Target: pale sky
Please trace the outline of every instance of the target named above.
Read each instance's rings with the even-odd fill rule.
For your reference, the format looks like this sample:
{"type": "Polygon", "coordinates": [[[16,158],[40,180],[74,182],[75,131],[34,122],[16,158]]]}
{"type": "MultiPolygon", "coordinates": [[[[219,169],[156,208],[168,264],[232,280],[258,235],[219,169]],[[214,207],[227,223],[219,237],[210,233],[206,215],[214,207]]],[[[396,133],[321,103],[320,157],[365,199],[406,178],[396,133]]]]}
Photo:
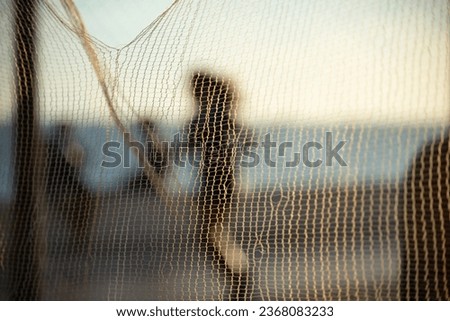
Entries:
{"type": "MultiPolygon", "coordinates": [[[[364,126],[366,125],[438,125],[449,121],[449,58],[450,58],[448,2],[446,0],[180,1],[160,20],[155,20],[171,5],[170,1],[77,0],[76,2],[89,32],[107,46],[97,43],[99,58],[110,77],[107,80],[122,122],[136,120],[136,115],[149,116],[161,123],[179,125],[193,115],[193,101],[189,86],[190,73],[205,68],[218,75],[232,78],[240,92],[238,116],[241,123],[266,129],[271,125],[326,128],[330,125],[364,126]]],[[[77,124],[94,125],[112,121],[97,80],[77,36],[44,8],[40,11],[38,96],[41,118],[44,123],[67,121],[77,124]]],[[[409,157],[395,136],[403,131],[389,134],[390,144],[373,150],[388,153],[387,159],[398,159],[396,164],[386,163],[375,157],[368,163],[358,157],[343,177],[363,177],[374,174],[377,163],[381,168],[377,177],[393,177],[407,165],[409,157]],[[388,157],[390,152],[398,152],[403,157],[388,157]]],[[[0,123],[10,121],[14,101],[14,63],[0,63],[0,123]]],[[[13,62],[12,13],[6,1],[0,1],[0,61],[13,62]]],[[[389,138],[380,132],[360,136],[349,139],[353,142],[347,146],[348,155],[356,155],[360,149],[356,138],[376,138],[374,144],[389,138]]],[[[68,20],[60,9],[57,0],[47,0],[54,4],[61,20],[68,20]]],[[[286,173],[288,180],[303,179],[305,174],[286,173]]],[[[92,186],[98,186],[98,177],[87,171],[92,186]]],[[[257,171],[245,181],[254,183],[263,171],[257,171]]],[[[276,179],[283,176],[264,170],[266,175],[276,179]]],[[[119,171],[111,171],[111,181],[119,171]]],[[[419,142],[407,151],[413,153],[419,142]]]]}
{"type": "MultiPolygon", "coordinates": [[[[447,0],[379,0],[259,1],[179,1],[167,15],[144,32],[134,41],[135,37],[171,5],[171,1],[76,0],[77,4],[89,32],[103,43],[122,50],[104,47],[98,53],[111,77],[110,82],[120,115],[125,120],[133,120],[136,114],[150,116],[159,121],[174,124],[189,118],[192,113],[192,100],[188,84],[190,73],[206,67],[212,72],[232,78],[240,92],[239,116],[241,122],[252,125],[277,124],[295,125],[336,123],[357,124],[437,123],[447,121],[450,113],[449,84],[449,13],[447,0]]],[[[40,81],[42,120],[49,121],[73,119],[86,122],[96,122],[108,119],[108,112],[94,74],[76,37],[65,29],[44,10],[44,22],[41,27],[40,81]]],[[[0,79],[0,119],[10,118],[11,84],[3,73],[0,79]]],[[[9,53],[6,45],[0,52],[2,58],[9,53]]],[[[5,72],[12,77],[12,69],[5,72]]],[[[5,20],[1,25],[3,35],[5,20]]]]}

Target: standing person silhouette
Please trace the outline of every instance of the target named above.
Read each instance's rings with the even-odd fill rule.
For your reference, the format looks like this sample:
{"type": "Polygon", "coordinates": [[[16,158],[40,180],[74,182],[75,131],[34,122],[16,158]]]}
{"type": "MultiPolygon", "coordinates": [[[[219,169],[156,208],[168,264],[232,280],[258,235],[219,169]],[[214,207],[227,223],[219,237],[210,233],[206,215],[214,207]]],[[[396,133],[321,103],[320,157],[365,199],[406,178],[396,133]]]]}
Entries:
{"type": "Polygon", "coordinates": [[[232,238],[227,237],[225,222],[230,214],[235,184],[235,170],[236,154],[235,145],[237,136],[235,116],[237,101],[235,89],[231,82],[199,71],[192,78],[191,85],[198,109],[196,115],[192,120],[189,126],[189,141],[201,149],[200,175],[201,179],[200,189],[197,198],[200,211],[200,231],[199,240],[205,249],[207,257],[213,260],[214,266],[225,273],[227,281],[230,280],[229,299],[234,300],[244,299],[248,297],[246,264],[247,260],[245,254],[232,238]]]}

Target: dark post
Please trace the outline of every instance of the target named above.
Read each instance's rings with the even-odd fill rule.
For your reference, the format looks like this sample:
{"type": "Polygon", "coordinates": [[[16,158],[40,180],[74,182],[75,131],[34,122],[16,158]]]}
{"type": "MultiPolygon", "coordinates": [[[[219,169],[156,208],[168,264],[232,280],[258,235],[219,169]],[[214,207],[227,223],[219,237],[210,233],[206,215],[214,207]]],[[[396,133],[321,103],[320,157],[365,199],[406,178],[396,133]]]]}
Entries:
{"type": "Polygon", "coordinates": [[[37,232],[35,227],[38,217],[38,190],[37,186],[40,179],[35,171],[40,165],[38,161],[38,129],[37,112],[34,97],[36,86],[35,53],[36,14],[37,0],[15,0],[15,50],[17,111],[15,129],[15,181],[15,199],[13,207],[11,220],[12,226],[9,248],[8,273],[10,300],[40,300],[38,258],[35,251],[38,246],[37,241],[37,232]]]}

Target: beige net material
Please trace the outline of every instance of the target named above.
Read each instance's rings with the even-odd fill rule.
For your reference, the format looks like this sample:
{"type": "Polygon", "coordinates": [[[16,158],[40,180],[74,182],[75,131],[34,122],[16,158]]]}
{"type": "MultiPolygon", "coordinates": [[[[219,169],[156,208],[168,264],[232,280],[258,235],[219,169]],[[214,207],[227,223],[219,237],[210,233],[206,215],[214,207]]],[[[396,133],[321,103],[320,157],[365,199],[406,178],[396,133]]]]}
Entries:
{"type": "MultiPolygon", "coordinates": [[[[0,6],[0,182],[0,298],[14,300],[450,300],[450,166],[449,3],[444,0],[410,0],[282,1],[175,1],[128,44],[113,48],[90,34],[91,18],[86,2],[69,0],[1,1],[0,6]]],[[[146,12],[144,6],[127,24],[146,12]]],[[[109,2],[120,11],[126,4],[109,2]]]]}

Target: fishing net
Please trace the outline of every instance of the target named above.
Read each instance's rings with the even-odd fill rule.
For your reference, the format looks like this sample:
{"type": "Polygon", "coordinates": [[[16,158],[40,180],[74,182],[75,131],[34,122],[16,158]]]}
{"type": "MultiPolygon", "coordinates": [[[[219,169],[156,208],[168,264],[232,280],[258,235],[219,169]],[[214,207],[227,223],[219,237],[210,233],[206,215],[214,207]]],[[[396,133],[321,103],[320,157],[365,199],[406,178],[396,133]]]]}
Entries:
{"type": "MultiPolygon", "coordinates": [[[[94,6],[86,1],[1,1],[0,6],[0,142],[0,298],[15,300],[449,300],[450,272],[449,31],[449,4],[446,0],[309,1],[175,1],[127,44],[109,46],[89,32],[99,24],[114,25],[114,16],[89,13],[94,6]]],[[[111,1],[118,17],[130,11],[129,4],[111,1]]],[[[144,6],[126,18],[129,24],[146,14],[144,6]]]]}

